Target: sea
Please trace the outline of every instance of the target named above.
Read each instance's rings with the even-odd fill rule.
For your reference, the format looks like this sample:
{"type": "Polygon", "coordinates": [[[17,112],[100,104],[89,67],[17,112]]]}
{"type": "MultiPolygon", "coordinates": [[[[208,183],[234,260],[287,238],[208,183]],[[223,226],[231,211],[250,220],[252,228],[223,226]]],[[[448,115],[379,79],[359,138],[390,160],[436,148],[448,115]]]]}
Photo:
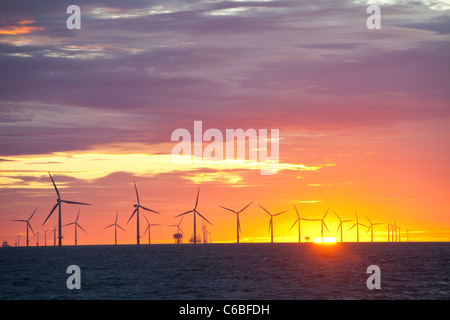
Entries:
{"type": "Polygon", "coordinates": [[[22,247],[0,248],[0,300],[70,300],[74,299],[93,300],[305,300],[448,300],[450,296],[450,243],[405,242],[401,243],[339,243],[327,245],[312,243],[293,243],[187,244],[117,245],[22,247]],[[72,265],[79,266],[79,289],[69,289],[67,283],[74,274],[66,269],[72,265]],[[369,266],[377,266],[379,289],[368,286],[368,279],[375,274],[369,266]]]}

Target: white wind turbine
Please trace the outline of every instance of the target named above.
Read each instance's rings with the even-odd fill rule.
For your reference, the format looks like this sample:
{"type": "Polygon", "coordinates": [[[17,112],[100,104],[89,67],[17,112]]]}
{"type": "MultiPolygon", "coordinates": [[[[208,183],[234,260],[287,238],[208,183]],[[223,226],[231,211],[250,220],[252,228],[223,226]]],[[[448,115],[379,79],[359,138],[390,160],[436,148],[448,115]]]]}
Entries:
{"type": "Polygon", "coordinates": [[[237,243],[239,243],[239,237],[241,230],[240,225],[239,214],[242,212],[253,203],[253,201],[246,205],[245,207],[238,211],[235,211],[231,209],[221,206],[220,207],[227,210],[232,212],[236,214],[237,222],[237,227],[236,225],[237,231],[236,229],[237,235],[237,243]]]}
{"type": "Polygon", "coordinates": [[[340,228],[341,232],[340,236],[341,238],[341,244],[343,241],[343,223],[348,222],[354,221],[352,220],[341,220],[341,219],[336,212],[333,211],[334,214],[336,215],[340,222],[339,224],[336,232],[338,232],[340,228]]]}
{"type": "Polygon", "coordinates": [[[62,232],[61,208],[62,204],[63,203],[74,204],[85,205],[89,205],[91,204],[84,203],[65,200],[62,200],[60,194],[52,177],[49,171],[49,174],[56,192],[58,197],[57,202],[46,219],[42,225],[44,225],[49,218],[57,207],[59,208],[58,219],[58,246],[62,246],[62,237],[63,239],[62,232]]]}
{"type": "Polygon", "coordinates": [[[185,212],[174,217],[175,218],[179,217],[192,212],[194,217],[193,221],[194,225],[194,244],[198,243],[197,242],[196,225],[196,216],[197,214],[207,222],[212,225],[212,223],[211,223],[197,211],[197,208],[199,196],[199,192],[200,188],[199,187],[196,200],[195,205],[193,209],[185,212]]]}
{"type": "Polygon", "coordinates": [[[273,243],[273,217],[277,216],[288,211],[288,210],[283,211],[275,214],[271,214],[270,212],[260,205],[259,205],[265,212],[269,214],[270,218],[269,226],[269,230],[271,233],[271,243],[273,243]]]}
{"type": "Polygon", "coordinates": [[[144,232],[143,237],[146,233],[148,229],[148,244],[151,244],[150,229],[151,226],[158,226],[161,224],[150,224],[148,220],[144,214],[144,217],[147,223],[147,227],[144,232]]]}
{"type": "Polygon", "coordinates": [[[149,209],[141,205],[140,204],[139,196],[138,193],[136,185],[135,181],[134,184],[137,200],[138,204],[134,204],[135,209],[127,222],[127,225],[131,219],[134,215],[136,213],[137,213],[136,217],[137,225],[137,245],[141,244],[140,243],[140,237],[139,218],[139,208],[141,208],[147,211],[148,211],[159,214],[160,213],[150,209],[149,209]]]}
{"type": "Polygon", "coordinates": [[[32,228],[30,223],[29,222],[33,216],[37,209],[38,208],[36,208],[31,215],[27,220],[13,220],[11,221],[20,222],[25,222],[26,224],[26,245],[28,248],[29,244],[29,231],[28,233],[29,228],[30,228],[34,236],[35,234],[32,228]]]}
{"type": "Polygon", "coordinates": [[[80,212],[80,210],[79,208],[77,216],[75,221],[64,225],[65,226],[74,225],[75,231],[75,246],[77,246],[77,229],[78,227],[83,231],[86,233],[86,231],[78,224],[78,220],[80,212]]]}
{"type": "Polygon", "coordinates": [[[372,223],[372,221],[368,218],[367,214],[366,217],[370,224],[368,227],[367,233],[368,233],[370,229],[371,233],[371,242],[373,242],[373,226],[376,225],[380,225],[383,223],[372,223]]]}
{"type": "Polygon", "coordinates": [[[360,225],[365,227],[369,227],[363,224],[359,223],[358,217],[356,211],[355,213],[356,219],[356,223],[347,231],[349,231],[354,227],[356,226],[357,232],[357,242],[359,242],[359,227],[360,225]]]}
{"type": "Polygon", "coordinates": [[[295,225],[298,221],[298,231],[299,243],[301,243],[301,220],[308,221],[320,221],[316,219],[309,219],[300,217],[299,213],[294,203],[293,205],[295,210],[298,218],[297,219],[294,223],[289,230],[291,230],[295,225]]]}
{"type": "Polygon", "coordinates": [[[116,215],[115,222],[112,224],[104,228],[105,229],[109,228],[113,226],[116,228],[114,228],[115,230],[115,245],[117,245],[117,227],[118,227],[124,231],[126,232],[126,230],[121,227],[121,226],[117,224],[118,215],[118,211],[116,211],[116,215]]]}

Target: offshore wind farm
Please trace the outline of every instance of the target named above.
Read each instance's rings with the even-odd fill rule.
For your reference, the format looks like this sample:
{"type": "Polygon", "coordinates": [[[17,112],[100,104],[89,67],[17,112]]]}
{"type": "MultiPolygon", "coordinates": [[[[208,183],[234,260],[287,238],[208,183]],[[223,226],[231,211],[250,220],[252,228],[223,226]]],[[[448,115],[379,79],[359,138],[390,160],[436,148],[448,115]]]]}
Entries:
{"type": "MultiPolygon", "coordinates": [[[[320,222],[320,237],[315,237],[311,242],[318,243],[336,243],[336,239],[339,237],[341,244],[343,241],[343,223],[356,221],[350,229],[348,229],[347,234],[354,228],[356,229],[356,242],[360,242],[360,226],[367,229],[366,234],[370,233],[370,242],[374,242],[374,226],[384,224],[377,222],[372,222],[366,214],[369,225],[361,224],[355,211],[355,220],[342,220],[338,214],[333,211],[339,222],[336,233],[331,233],[325,222],[327,216],[330,209],[329,207],[322,217],[314,217],[305,218],[303,212],[301,217],[295,203],[293,205],[297,218],[289,229],[289,232],[298,223],[298,242],[310,242],[311,236],[305,236],[302,240],[301,231],[301,221],[320,222]],[[327,234],[323,233],[326,229],[327,234]]],[[[198,187],[194,208],[183,213],[176,215],[171,219],[181,218],[178,224],[166,224],[166,227],[177,227],[177,231],[173,235],[176,244],[190,243],[197,244],[197,242],[206,244],[211,242],[209,237],[210,231],[207,230],[207,225],[214,225],[197,210],[199,203],[200,189],[198,187]],[[192,235],[190,241],[187,241],[181,228],[184,216],[193,213],[193,220],[192,235]],[[202,236],[197,231],[197,214],[202,221],[202,236]]],[[[137,203],[133,205],[134,209],[127,222],[127,225],[136,214],[136,245],[141,245],[140,208],[149,212],[161,215],[156,211],[148,208],[141,205],[138,191],[135,180],[133,182],[137,203]]],[[[392,224],[386,222],[387,227],[386,231],[378,232],[378,236],[382,239],[387,239],[388,242],[401,242],[401,226],[396,223],[392,224]]],[[[55,209],[59,207],[59,214],[57,220],[58,225],[62,224],[61,211],[61,202],[72,204],[89,205],[91,204],[64,200],[60,199],[60,194],[52,175],[48,172],[52,184],[58,196],[57,203],[52,209],[47,217],[42,224],[43,226],[51,216],[55,209]]],[[[253,200],[238,211],[220,205],[219,207],[236,214],[236,244],[240,244],[241,224],[238,215],[248,208],[254,201],[253,200]]],[[[274,244],[274,225],[273,218],[289,211],[285,210],[274,214],[270,212],[262,206],[258,205],[270,217],[269,222],[270,243],[274,244]]],[[[63,227],[74,225],[74,245],[78,246],[77,230],[81,229],[85,234],[86,232],[78,222],[80,214],[80,208],[78,210],[75,221],[62,225],[63,227]]],[[[14,219],[13,222],[26,222],[26,246],[29,246],[29,229],[36,235],[29,222],[36,212],[37,207],[27,220],[20,220],[14,219]]],[[[151,226],[164,226],[164,224],[158,223],[151,223],[144,214],[144,218],[147,223],[143,235],[148,234],[148,244],[151,244],[151,226]]],[[[105,230],[114,226],[114,244],[117,245],[117,228],[127,231],[118,224],[118,211],[117,209],[114,223],[103,228],[105,230]]],[[[410,229],[405,228],[405,242],[415,241],[409,237],[410,229]]],[[[58,246],[62,246],[62,230],[59,230],[58,237],[58,246]]],[[[45,233],[45,245],[47,241],[46,236],[47,232],[53,232],[56,237],[56,226],[53,230],[46,230],[42,229],[45,233]]],[[[232,242],[219,239],[214,242],[220,243],[223,242],[232,242]]],[[[385,240],[380,240],[377,242],[386,242],[385,240]]],[[[18,241],[14,246],[19,246],[18,241]]]]}

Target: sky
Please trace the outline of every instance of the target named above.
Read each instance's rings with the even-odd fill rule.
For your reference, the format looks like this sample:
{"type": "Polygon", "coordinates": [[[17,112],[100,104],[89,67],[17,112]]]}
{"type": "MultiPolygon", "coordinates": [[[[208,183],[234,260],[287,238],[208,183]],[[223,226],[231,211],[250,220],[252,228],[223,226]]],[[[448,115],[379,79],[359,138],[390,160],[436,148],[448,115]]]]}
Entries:
{"type": "MultiPolygon", "coordinates": [[[[289,210],[274,218],[274,242],[298,242],[298,227],[290,229],[296,218],[294,203],[302,217],[318,219],[328,211],[324,236],[340,238],[336,213],[343,219],[355,219],[356,212],[361,223],[379,222],[384,224],[374,226],[374,241],[387,241],[387,222],[401,226],[402,240],[406,239],[406,228],[412,241],[450,241],[449,193],[450,81],[450,3],[446,1],[370,1],[381,9],[381,29],[367,29],[369,1],[100,1],[76,1],[81,10],[81,29],[67,29],[67,8],[72,1],[2,1],[0,10],[0,240],[24,244],[25,224],[10,220],[27,219],[38,208],[30,222],[34,231],[40,231],[40,246],[44,241],[44,230],[50,230],[58,223],[56,213],[42,226],[57,199],[48,172],[52,174],[63,199],[93,204],[89,206],[62,204],[62,224],[73,222],[80,208],[79,223],[88,233],[78,232],[78,244],[110,244],[114,242],[114,231],[105,227],[113,223],[118,210],[118,222],[127,232],[118,230],[118,243],[136,243],[136,216],[129,221],[136,199],[133,180],[138,188],[141,204],[161,214],[141,211],[141,235],[147,227],[142,212],[155,226],[151,228],[152,243],[173,243],[175,216],[193,208],[200,187],[198,211],[213,224],[208,226],[212,242],[236,242],[236,216],[220,206],[237,210],[254,201],[240,216],[241,242],[270,242],[269,216],[259,205],[274,213],[289,210]],[[231,159],[176,163],[170,155],[178,142],[171,139],[175,129],[186,129],[194,140],[194,121],[202,121],[203,131],[214,129],[226,138],[226,129],[279,130],[279,170],[270,175],[261,174],[261,164],[231,159]]],[[[303,237],[321,237],[319,222],[304,221],[301,225],[303,237]]],[[[187,240],[193,233],[193,216],[189,213],[180,224],[187,240]]],[[[354,222],[344,224],[344,241],[356,241],[356,229],[348,230],[354,222]]],[[[63,227],[63,244],[74,244],[73,227],[63,227]]],[[[360,241],[370,241],[370,233],[363,226],[360,231],[360,241]]],[[[197,232],[201,234],[201,219],[197,219],[197,232]]],[[[53,238],[47,233],[47,244],[53,244],[53,238]]],[[[148,242],[147,234],[140,242],[148,242]]]]}

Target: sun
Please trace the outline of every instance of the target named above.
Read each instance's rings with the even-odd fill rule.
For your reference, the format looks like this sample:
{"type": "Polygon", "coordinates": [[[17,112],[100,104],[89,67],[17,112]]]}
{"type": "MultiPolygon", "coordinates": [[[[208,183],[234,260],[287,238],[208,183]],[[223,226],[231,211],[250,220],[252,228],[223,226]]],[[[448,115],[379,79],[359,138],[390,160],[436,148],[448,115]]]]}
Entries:
{"type": "Polygon", "coordinates": [[[334,237],[323,237],[323,242],[321,237],[314,239],[314,243],[323,244],[321,243],[326,244],[335,244],[336,242],[336,238],[334,237]]]}

